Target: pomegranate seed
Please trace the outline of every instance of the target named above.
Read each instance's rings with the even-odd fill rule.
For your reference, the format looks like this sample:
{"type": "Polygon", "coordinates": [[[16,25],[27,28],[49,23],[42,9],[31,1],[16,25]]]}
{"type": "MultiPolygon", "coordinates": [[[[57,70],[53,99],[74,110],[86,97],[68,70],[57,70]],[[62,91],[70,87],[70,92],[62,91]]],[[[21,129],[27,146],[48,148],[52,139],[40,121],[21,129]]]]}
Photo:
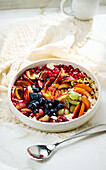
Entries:
{"type": "Polygon", "coordinates": [[[55,72],[55,74],[59,74],[59,70],[55,72]]]}
{"type": "Polygon", "coordinates": [[[58,122],[62,122],[64,121],[60,118],[59,117],[58,122]]]}
{"type": "Polygon", "coordinates": [[[42,67],[41,70],[44,71],[45,67],[42,67]]]}
{"type": "Polygon", "coordinates": [[[32,119],[34,116],[34,114],[32,113],[30,115],[32,119]]]}
{"type": "Polygon", "coordinates": [[[77,68],[73,71],[78,72],[79,72],[79,69],[77,68]]]}
{"type": "Polygon", "coordinates": [[[50,122],[55,123],[59,122],[58,121],[54,119],[50,119],[50,122]]]}
{"type": "Polygon", "coordinates": [[[72,77],[74,77],[74,74],[71,74],[72,77]]]}
{"type": "Polygon", "coordinates": [[[47,74],[49,77],[51,73],[52,72],[48,70],[47,73],[47,74]]]}
{"type": "Polygon", "coordinates": [[[16,103],[14,102],[13,103],[13,104],[16,108],[16,103]]]}
{"type": "Polygon", "coordinates": [[[50,69],[46,68],[45,67],[44,71],[48,71],[50,69]]]}
{"type": "Polygon", "coordinates": [[[59,68],[55,68],[54,67],[53,72],[57,70],[59,68]]]}
{"type": "Polygon", "coordinates": [[[70,69],[73,67],[70,65],[67,67],[70,69]]]}
{"type": "Polygon", "coordinates": [[[81,73],[78,73],[77,76],[80,77],[81,77],[81,73]]]}
{"type": "Polygon", "coordinates": [[[85,74],[84,76],[82,73],[81,78],[85,78],[85,74]]]}
{"type": "Polygon", "coordinates": [[[75,70],[73,68],[69,71],[73,72],[75,70]]]}
{"type": "Polygon", "coordinates": [[[62,65],[60,64],[59,63],[58,68],[61,68],[62,65]]]}
{"type": "Polygon", "coordinates": [[[74,71],[73,70],[73,74],[75,74],[75,75],[79,73],[74,71]]]}
{"type": "Polygon", "coordinates": [[[58,79],[59,80],[63,79],[62,78],[61,75],[58,79]]]}
{"type": "Polygon", "coordinates": [[[52,72],[51,74],[50,72],[48,76],[51,77],[52,76],[52,72]]]}
{"type": "Polygon", "coordinates": [[[57,77],[57,74],[54,74],[55,77],[57,77]]]}
{"type": "Polygon", "coordinates": [[[57,67],[58,65],[53,64],[55,65],[52,66],[57,67]]]}
{"type": "Polygon", "coordinates": [[[68,74],[71,75],[72,75],[72,72],[70,70],[68,74]]]}
{"type": "Polygon", "coordinates": [[[31,70],[33,74],[35,71],[34,69],[31,70]]]}
{"type": "Polygon", "coordinates": [[[22,113],[22,114],[28,117],[29,117],[29,113],[25,111],[23,112],[22,113]]]}
{"type": "Polygon", "coordinates": [[[40,73],[40,70],[35,71],[38,73],[40,73]]]}
{"type": "Polygon", "coordinates": [[[76,79],[78,79],[78,76],[76,75],[73,77],[76,79]]]}
{"type": "Polygon", "coordinates": [[[53,77],[57,77],[57,74],[52,74],[53,77]]]}
{"type": "Polygon", "coordinates": [[[64,116],[60,116],[59,119],[62,119],[64,121],[68,121],[68,119],[64,116]]]}
{"type": "Polygon", "coordinates": [[[13,100],[11,101],[14,101],[14,97],[10,98],[13,100]]]}

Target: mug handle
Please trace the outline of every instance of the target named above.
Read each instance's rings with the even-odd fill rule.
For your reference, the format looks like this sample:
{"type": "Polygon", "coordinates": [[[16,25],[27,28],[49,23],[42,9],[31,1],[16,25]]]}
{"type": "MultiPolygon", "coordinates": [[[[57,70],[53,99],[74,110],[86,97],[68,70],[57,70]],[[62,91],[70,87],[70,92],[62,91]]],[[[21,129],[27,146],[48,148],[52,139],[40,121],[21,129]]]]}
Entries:
{"type": "Polygon", "coordinates": [[[72,11],[68,12],[67,13],[64,9],[64,5],[66,0],[61,0],[61,2],[60,7],[62,12],[67,15],[73,16],[74,14],[72,11]]]}

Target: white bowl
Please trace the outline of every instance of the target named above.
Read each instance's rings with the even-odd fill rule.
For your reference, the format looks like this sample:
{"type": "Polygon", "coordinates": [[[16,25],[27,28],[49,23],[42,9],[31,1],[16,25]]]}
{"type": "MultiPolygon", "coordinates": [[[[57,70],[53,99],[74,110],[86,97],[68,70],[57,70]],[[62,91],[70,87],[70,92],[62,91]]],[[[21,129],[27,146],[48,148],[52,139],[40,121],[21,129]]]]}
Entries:
{"type": "Polygon", "coordinates": [[[10,83],[8,89],[8,95],[10,107],[13,112],[21,121],[29,126],[42,131],[55,132],[66,131],[71,130],[80,126],[86,123],[94,114],[98,107],[100,99],[100,85],[97,79],[94,74],[89,71],[85,68],[80,65],[70,61],[61,59],[44,59],[46,60],[41,60],[34,62],[34,63],[27,66],[18,72],[14,77],[10,83]],[[82,71],[83,71],[94,80],[96,85],[98,89],[99,95],[96,103],[93,107],[93,108],[87,111],[87,113],[80,117],[72,120],[70,121],[59,123],[50,123],[42,122],[31,119],[19,112],[16,108],[12,103],[11,98],[11,90],[12,86],[19,77],[23,74],[25,70],[33,68],[38,66],[42,66],[49,63],[54,63],[59,64],[57,63],[62,63],[66,65],[71,65],[76,68],[78,68],[82,71]]]}

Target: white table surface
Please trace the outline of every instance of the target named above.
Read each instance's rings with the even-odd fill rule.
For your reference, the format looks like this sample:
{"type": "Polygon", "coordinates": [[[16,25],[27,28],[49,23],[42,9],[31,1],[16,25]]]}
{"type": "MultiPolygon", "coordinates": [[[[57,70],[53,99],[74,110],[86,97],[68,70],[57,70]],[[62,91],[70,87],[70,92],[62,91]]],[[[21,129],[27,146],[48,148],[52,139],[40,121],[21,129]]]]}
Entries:
{"type": "MultiPolygon", "coordinates": [[[[56,152],[52,155],[50,159],[44,162],[38,162],[28,159],[27,155],[26,154],[26,148],[30,146],[31,145],[35,144],[35,140],[39,143],[44,143],[46,142],[48,137],[48,143],[53,143],[60,140],[60,138],[56,135],[49,135],[45,138],[42,136],[39,141],[39,137],[40,133],[37,137],[34,133],[29,133],[24,127],[24,130],[21,126],[17,125],[12,125],[14,124],[4,122],[0,124],[0,170],[11,170],[15,169],[22,170],[58,170],[94,170],[105,170],[106,168],[106,133],[90,137],[80,138],[81,139],[76,139],[60,146],[57,148],[56,152]]],[[[27,10],[4,10],[0,11],[0,27],[2,27],[8,24],[14,23],[19,21],[20,20],[25,18],[25,19],[34,17],[36,15],[59,15],[60,11],[57,9],[31,9],[27,10]]],[[[94,116],[90,121],[91,124],[100,123],[106,123],[106,88],[105,86],[102,90],[101,100],[99,108],[96,113],[96,121],[94,116]]],[[[99,15],[98,26],[99,24],[99,20],[103,20],[104,24],[103,27],[106,26],[106,7],[104,6],[105,7],[100,7],[100,8],[97,14],[97,18],[99,15]]],[[[106,35],[101,35],[101,39],[103,39],[103,45],[106,46],[106,35]]],[[[105,55],[106,57],[106,52],[105,55]]]]}

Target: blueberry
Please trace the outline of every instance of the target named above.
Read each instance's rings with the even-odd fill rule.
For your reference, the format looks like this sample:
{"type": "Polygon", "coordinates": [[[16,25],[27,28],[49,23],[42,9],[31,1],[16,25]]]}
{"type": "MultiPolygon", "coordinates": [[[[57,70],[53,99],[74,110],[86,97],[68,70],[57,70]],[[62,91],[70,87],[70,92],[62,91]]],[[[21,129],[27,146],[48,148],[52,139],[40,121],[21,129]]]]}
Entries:
{"type": "Polygon", "coordinates": [[[57,108],[54,108],[54,113],[58,112],[57,111],[57,108]]]}
{"type": "Polygon", "coordinates": [[[56,113],[52,113],[53,116],[57,116],[56,113]]]}
{"type": "Polygon", "coordinates": [[[57,109],[63,109],[64,107],[64,105],[60,103],[60,104],[57,105],[57,109]]]}
{"type": "Polygon", "coordinates": [[[38,108],[37,107],[36,103],[32,103],[32,109],[38,108]]]}
{"type": "Polygon", "coordinates": [[[50,112],[51,114],[54,113],[54,109],[51,109],[50,112]]]}
{"type": "Polygon", "coordinates": [[[44,98],[40,98],[39,101],[40,105],[44,105],[45,101],[45,99],[44,98]]]}
{"type": "Polygon", "coordinates": [[[38,97],[41,98],[42,96],[41,92],[38,92],[38,97]]]}
{"type": "Polygon", "coordinates": [[[52,114],[49,110],[47,114],[49,115],[47,116],[52,116],[52,114]]]}
{"type": "Polygon", "coordinates": [[[48,114],[49,112],[49,111],[46,107],[45,109],[45,114],[48,114]]]}
{"type": "Polygon", "coordinates": [[[35,103],[38,107],[39,103],[38,100],[37,102],[36,100],[35,103]]]}
{"type": "Polygon", "coordinates": [[[52,102],[53,105],[58,105],[59,104],[59,100],[58,99],[54,99],[52,102]]]}
{"type": "Polygon", "coordinates": [[[51,100],[50,99],[46,99],[45,102],[46,103],[51,103],[51,100]]]}
{"type": "Polygon", "coordinates": [[[38,93],[39,92],[39,88],[32,88],[32,89],[34,93],[38,93]]]}
{"type": "Polygon", "coordinates": [[[47,103],[45,106],[46,109],[49,109],[49,107],[47,103]]]}
{"type": "Polygon", "coordinates": [[[29,109],[33,110],[38,107],[37,106],[35,103],[31,103],[28,107],[29,109]]]}
{"type": "Polygon", "coordinates": [[[38,113],[38,109],[36,108],[34,111],[34,113],[38,113]]]}
{"type": "Polygon", "coordinates": [[[30,109],[32,108],[32,104],[31,102],[27,108],[30,109]]]}
{"type": "Polygon", "coordinates": [[[31,100],[37,100],[38,98],[38,94],[36,93],[30,93],[29,96],[31,100]]]}
{"type": "Polygon", "coordinates": [[[32,100],[31,99],[30,104],[36,102],[36,100],[32,100]]]}
{"type": "Polygon", "coordinates": [[[48,108],[51,109],[52,107],[52,103],[48,103],[48,108]]]}

